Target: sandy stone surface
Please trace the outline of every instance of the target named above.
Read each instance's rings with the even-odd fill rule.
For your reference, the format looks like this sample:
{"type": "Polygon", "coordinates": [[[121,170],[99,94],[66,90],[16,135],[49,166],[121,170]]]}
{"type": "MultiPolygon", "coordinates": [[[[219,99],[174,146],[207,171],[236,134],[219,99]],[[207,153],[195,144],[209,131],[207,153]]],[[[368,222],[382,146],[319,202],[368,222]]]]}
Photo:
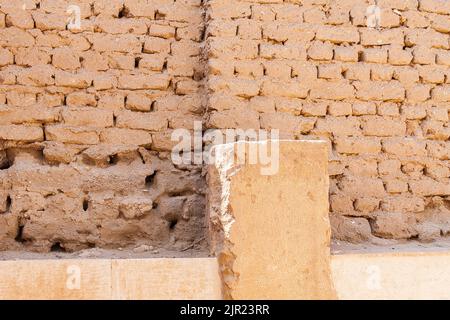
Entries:
{"type": "Polygon", "coordinates": [[[328,193],[329,181],[327,173],[326,143],[319,141],[283,141],[279,144],[280,154],[279,170],[270,175],[263,175],[260,170],[266,166],[260,163],[253,164],[248,161],[236,163],[240,148],[245,149],[246,158],[250,159],[253,151],[268,145],[274,153],[274,144],[269,142],[245,143],[230,144],[217,147],[215,164],[210,166],[208,172],[208,181],[210,188],[208,195],[208,205],[211,235],[211,250],[218,258],[223,284],[224,298],[229,299],[333,299],[335,294],[331,278],[330,251],[330,239],[331,231],[328,216],[328,193]]]}

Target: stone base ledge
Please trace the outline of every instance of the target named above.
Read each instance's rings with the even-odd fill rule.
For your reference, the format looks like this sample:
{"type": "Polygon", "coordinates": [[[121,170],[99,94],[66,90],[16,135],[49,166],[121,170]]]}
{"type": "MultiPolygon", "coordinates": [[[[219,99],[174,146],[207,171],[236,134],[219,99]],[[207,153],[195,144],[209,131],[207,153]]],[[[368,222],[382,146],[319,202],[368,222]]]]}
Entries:
{"type": "MultiPolygon", "coordinates": [[[[162,258],[158,259],[138,259],[110,260],[106,259],[78,260],[32,260],[0,261],[0,299],[124,299],[153,300],[164,299],[197,300],[222,299],[221,284],[217,260],[213,258],[162,258]],[[80,287],[76,288],[77,266],[81,272],[80,287]]],[[[406,252],[366,254],[360,253],[332,255],[331,260],[332,277],[338,299],[346,300],[379,299],[450,299],[450,252],[422,252],[406,252]]]]}
{"type": "Polygon", "coordinates": [[[26,300],[31,299],[54,299],[61,300],[65,299],[88,300],[119,299],[150,300],[164,299],[197,300],[222,299],[221,284],[218,272],[217,260],[213,258],[156,258],[154,259],[72,259],[0,261],[0,299],[26,300]]]}

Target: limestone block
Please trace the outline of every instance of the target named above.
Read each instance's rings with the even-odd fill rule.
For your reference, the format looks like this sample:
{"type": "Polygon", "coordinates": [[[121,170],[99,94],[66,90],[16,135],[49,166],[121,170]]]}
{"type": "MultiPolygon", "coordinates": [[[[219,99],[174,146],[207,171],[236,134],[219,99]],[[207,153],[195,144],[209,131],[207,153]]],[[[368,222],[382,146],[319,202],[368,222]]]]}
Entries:
{"type": "Polygon", "coordinates": [[[156,258],[154,259],[130,259],[112,260],[112,299],[138,299],[136,300],[174,299],[189,300],[194,299],[205,300],[214,299],[218,300],[222,299],[220,283],[220,279],[217,272],[218,268],[216,259],[208,258],[180,258],[174,259],[156,258]]]}
{"type": "Polygon", "coordinates": [[[253,152],[264,152],[264,146],[276,154],[277,142],[243,142],[215,146],[215,163],[209,166],[208,173],[209,192],[208,197],[208,205],[210,224],[211,249],[218,257],[223,284],[224,299],[331,299],[335,298],[330,269],[330,227],[328,213],[328,203],[327,144],[322,141],[279,141],[279,159],[272,157],[273,162],[279,160],[279,170],[268,173],[264,164],[251,164],[259,161],[237,161],[238,150],[245,150],[245,159],[250,160],[253,152]]]}
{"type": "Polygon", "coordinates": [[[6,261],[0,261],[0,299],[100,299],[110,298],[111,289],[111,262],[108,260],[21,260],[15,261],[10,260],[6,261]]]}

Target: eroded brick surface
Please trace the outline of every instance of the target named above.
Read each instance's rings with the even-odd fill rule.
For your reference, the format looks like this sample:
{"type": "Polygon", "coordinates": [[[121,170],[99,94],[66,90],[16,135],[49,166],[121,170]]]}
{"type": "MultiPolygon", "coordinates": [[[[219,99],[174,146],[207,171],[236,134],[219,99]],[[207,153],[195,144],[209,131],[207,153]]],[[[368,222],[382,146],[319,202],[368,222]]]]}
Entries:
{"type": "Polygon", "coordinates": [[[347,0],[295,0],[245,1],[213,0],[208,2],[207,44],[209,48],[210,127],[227,128],[242,124],[258,128],[280,128],[283,138],[298,139],[323,139],[329,142],[331,187],[330,197],[333,232],[336,239],[355,242],[373,241],[377,238],[431,240],[447,235],[450,216],[450,139],[449,114],[450,108],[449,13],[447,1],[434,0],[378,1],[381,11],[380,28],[367,28],[366,10],[375,1],[347,0]],[[236,101],[230,105],[224,101],[236,101]],[[257,111],[248,114],[247,109],[257,111]]]}
{"type": "Polygon", "coordinates": [[[200,60],[203,23],[201,1],[148,0],[80,0],[70,1],[36,0],[18,1],[0,0],[0,249],[61,250],[72,251],[92,247],[123,247],[144,244],[179,250],[204,247],[204,183],[199,166],[174,167],[168,155],[171,147],[170,134],[173,129],[184,126],[181,118],[187,122],[202,118],[203,108],[199,89],[203,76],[203,68],[200,60]],[[78,5],[81,11],[81,30],[67,30],[68,5],[78,5]]]}

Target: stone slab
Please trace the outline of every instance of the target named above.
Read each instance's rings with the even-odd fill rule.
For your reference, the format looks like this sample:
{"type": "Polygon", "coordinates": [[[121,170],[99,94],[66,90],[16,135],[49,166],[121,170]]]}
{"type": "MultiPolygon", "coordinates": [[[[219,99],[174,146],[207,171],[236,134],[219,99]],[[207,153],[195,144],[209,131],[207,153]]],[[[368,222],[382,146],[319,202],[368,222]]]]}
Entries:
{"type": "Polygon", "coordinates": [[[331,279],[330,254],[330,227],[328,213],[328,158],[327,143],[320,141],[279,141],[279,169],[275,174],[267,175],[263,174],[261,161],[251,162],[252,148],[259,149],[275,142],[242,142],[215,147],[215,164],[210,166],[208,172],[209,193],[208,198],[212,250],[218,258],[223,282],[224,298],[229,299],[331,299],[336,297],[331,279]],[[246,154],[240,158],[247,160],[238,162],[239,150],[245,150],[246,154]]]}
{"type": "Polygon", "coordinates": [[[405,252],[385,253],[371,254],[346,254],[333,256],[332,261],[333,279],[339,299],[345,300],[364,299],[378,300],[405,299],[409,300],[432,299],[450,299],[450,252],[405,252]]]}
{"type": "Polygon", "coordinates": [[[112,260],[112,298],[116,300],[132,299],[135,300],[154,300],[158,299],[179,300],[199,300],[222,299],[221,282],[219,277],[217,260],[213,258],[163,258],[159,259],[144,259],[136,260],[132,259],[112,260]]]}
{"type": "Polygon", "coordinates": [[[0,261],[0,299],[16,299],[20,300],[31,299],[56,299],[60,300],[67,299],[85,300],[92,299],[109,299],[111,295],[111,264],[109,260],[18,260],[16,261],[0,261]]]}

